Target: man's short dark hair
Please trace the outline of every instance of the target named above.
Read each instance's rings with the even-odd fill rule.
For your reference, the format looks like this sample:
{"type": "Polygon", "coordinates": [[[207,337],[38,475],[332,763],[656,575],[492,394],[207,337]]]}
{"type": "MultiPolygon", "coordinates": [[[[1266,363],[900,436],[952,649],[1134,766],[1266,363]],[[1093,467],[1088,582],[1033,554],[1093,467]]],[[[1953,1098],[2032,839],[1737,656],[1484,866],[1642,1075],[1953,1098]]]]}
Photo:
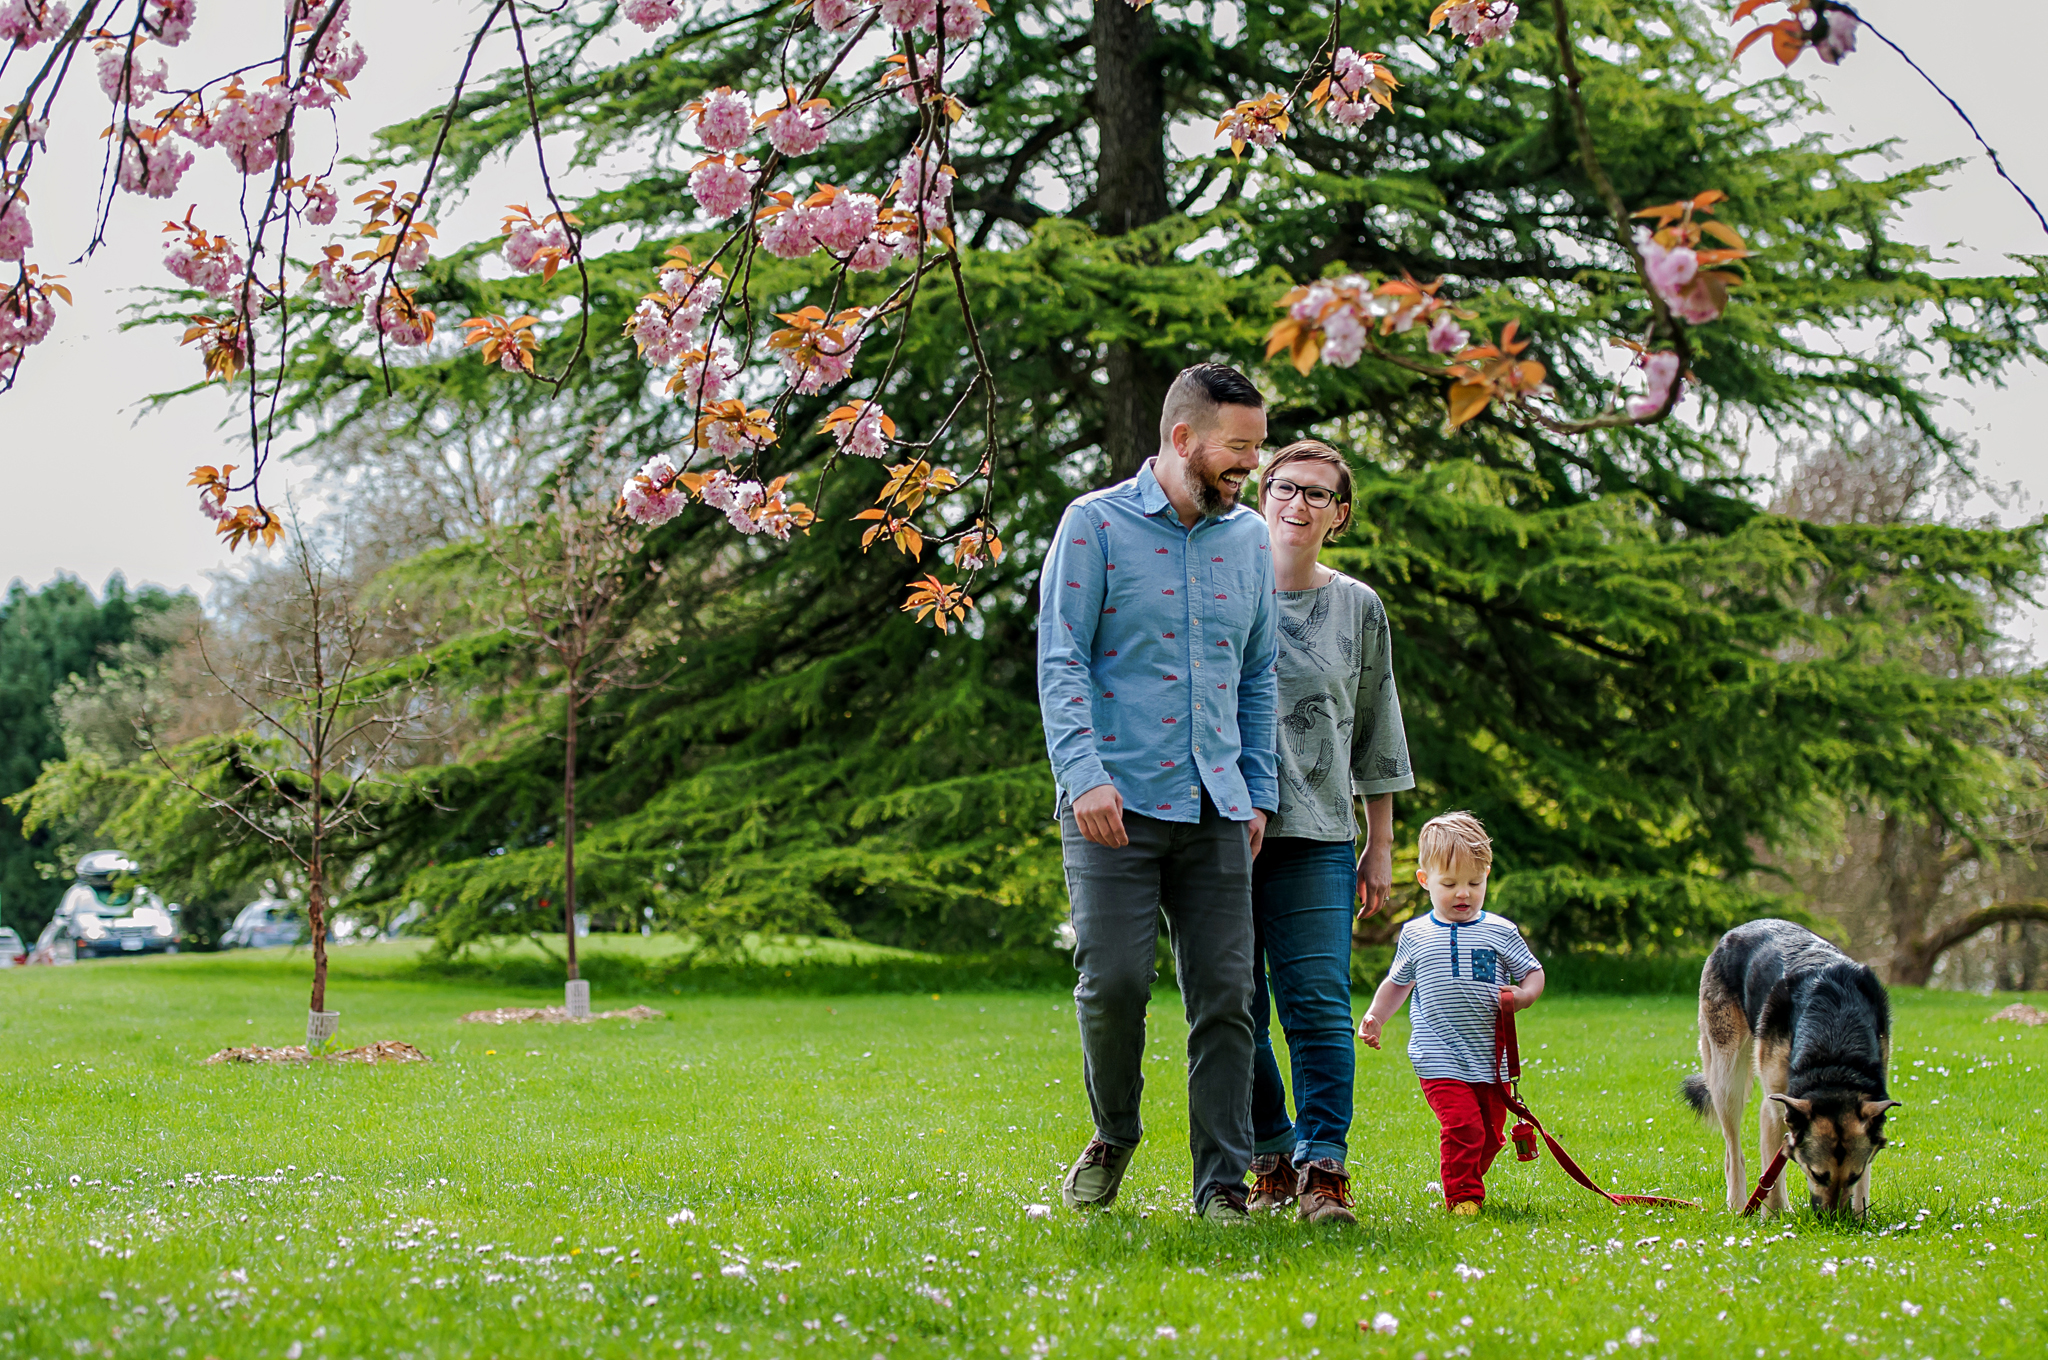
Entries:
{"type": "Polygon", "coordinates": [[[1218,407],[1232,405],[1263,409],[1264,401],[1256,386],[1241,372],[1225,364],[1203,363],[1182,370],[1170,386],[1163,405],[1160,421],[1160,447],[1170,445],[1173,427],[1185,423],[1198,432],[1211,425],[1218,407]]]}

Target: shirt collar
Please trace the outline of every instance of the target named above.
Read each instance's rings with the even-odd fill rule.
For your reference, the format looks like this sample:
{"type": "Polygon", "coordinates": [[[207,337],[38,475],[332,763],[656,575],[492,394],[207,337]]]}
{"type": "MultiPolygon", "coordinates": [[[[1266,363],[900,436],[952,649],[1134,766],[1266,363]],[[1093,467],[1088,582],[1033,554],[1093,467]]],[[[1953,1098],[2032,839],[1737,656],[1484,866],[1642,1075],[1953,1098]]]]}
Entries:
{"type": "Polygon", "coordinates": [[[1435,916],[1433,910],[1425,912],[1425,919],[1437,927],[1445,929],[1455,929],[1474,926],[1481,924],[1486,920],[1487,912],[1483,908],[1471,921],[1459,922],[1449,922],[1435,916]]]}
{"type": "Polygon", "coordinates": [[[1141,466],[1136,476],[1141,509],[1149,517],[1172,509],[1172,505],[1154,471],[1155,457],[1146,460],[1141,466]]]}

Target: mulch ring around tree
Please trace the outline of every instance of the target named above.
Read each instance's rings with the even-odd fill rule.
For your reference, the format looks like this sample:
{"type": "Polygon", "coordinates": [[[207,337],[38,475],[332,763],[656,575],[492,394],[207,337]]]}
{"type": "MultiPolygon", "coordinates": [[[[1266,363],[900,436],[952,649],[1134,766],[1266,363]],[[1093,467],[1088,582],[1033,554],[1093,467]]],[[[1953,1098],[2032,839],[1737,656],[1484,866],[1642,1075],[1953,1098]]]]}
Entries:
{"type": "Polygon", "coordinates": [[[430,1061],[428,1055],[412,1045],[399,1041],[385,1040],[350,1049],[310,1054],[305,1046],[276,1047],[258,1046],[225,1048],[205,1059],[207,1065],[230,1063],[258,1063],[281,1064],[316,1062],[373,1063],[417,1063],[430,1061]]]}
{"type": "Polygon", "coordinates": [[[2032,1026],[2048,1024],[2048,1010],[2039,1009],[2024,1003],[2015,1003],[1986,1018],[1986,1022],[2005,1021],[2032,1026]]]}
{"type": "Polygon", "coordinates": [[[460,1022],[498,1025],[533,1022],[550,1024],[569,1023],[586,1023],[597,1020],[622,1019],[637,1023],[665,1018],[665,1012],[642,1005],[637,1005],[626,1009],[592,1013],[586,1017],[572,1017],[564,1007],[514,1008],[509,1007],[474,1011],[460,1017],[460,1022]]]}

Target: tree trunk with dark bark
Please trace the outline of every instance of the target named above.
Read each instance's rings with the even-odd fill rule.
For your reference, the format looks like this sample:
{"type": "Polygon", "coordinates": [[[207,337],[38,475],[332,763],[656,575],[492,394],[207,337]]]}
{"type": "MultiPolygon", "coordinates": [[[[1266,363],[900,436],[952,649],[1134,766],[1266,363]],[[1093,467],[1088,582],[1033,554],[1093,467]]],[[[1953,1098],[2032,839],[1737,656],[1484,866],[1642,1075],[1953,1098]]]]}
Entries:
{"type": "Polygon", "coordinates": [[[1896,812],[1887,817],[1880,837],[1879,854],[1893,939],[1888,981],[1893,985],[1926,986],[1942,956],[1992,926],[2016,922],[2048,922],[2048,902],[2026,901],[1998,903],[1966,912],[1938,926],[1931,921],[1944,900],[1944,890],[1952,864],[1942,831],[1930,823],[1912,824],[1896,812]]]}
{"type": "MultiPolygon", "coordinates": [[[[1165,148],[1164,86],[1157,46],[1158,28],[1151,9],[1134,10],[1125,0],[1097,0],[1093,24],[1096,83],[1093,100],[1099,142],[1095,199],[1098,232],[1107,236],[1122,235],[1165,218],[1169,210],[1165,148]]],[[[1107,348],[1103,440],[1113,480],[1127,478],[1158,448],[1158,418],[1165,394],[1177,370],[1155,360],[1140,346],[1116,341],[1107,348]]]]}

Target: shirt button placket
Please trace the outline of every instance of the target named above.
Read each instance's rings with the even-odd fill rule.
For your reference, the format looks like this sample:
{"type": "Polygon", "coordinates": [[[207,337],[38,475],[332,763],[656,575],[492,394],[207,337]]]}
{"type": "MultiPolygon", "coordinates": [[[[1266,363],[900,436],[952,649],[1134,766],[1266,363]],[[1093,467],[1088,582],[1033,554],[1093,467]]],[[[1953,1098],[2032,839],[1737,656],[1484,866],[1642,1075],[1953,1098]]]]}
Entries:
{"type": "MultiPolygon", "coordinates": [[[[1195,659],[1201,652],[1207,603],[1198,589],[1194,534],[1207,526],[1206,520],[1197,525],[1188,537],[1188,575],[1189,585],[1188,630],[1188,689],[1191,702],[1191,736],[1200,729],[1196,719],[1200,716],[1201,702],[1195,697],[1197,680],[1192,674],[1195,659]]],[[[1199,760],[1193,765],[1199,782],[1188,790],[1190,798],[1199,798],[1201,779],[1199,760]]],[[[1193,750],[1196,757],[1200,756],[1200,746],[1195,746],[1193,750]]]]}

